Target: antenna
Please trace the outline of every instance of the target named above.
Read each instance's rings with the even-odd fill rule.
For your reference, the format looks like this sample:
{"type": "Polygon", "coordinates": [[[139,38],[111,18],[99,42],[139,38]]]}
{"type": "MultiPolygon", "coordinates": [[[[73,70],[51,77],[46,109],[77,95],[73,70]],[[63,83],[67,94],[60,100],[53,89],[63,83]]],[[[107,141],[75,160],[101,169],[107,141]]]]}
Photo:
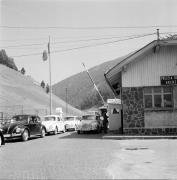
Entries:
{"type": "Polygon", "coordinates": [[[103,97],[97,87],[94,81],[89,72],[84,63],[82,63],[82,64],[86,71],[90,79],[94,86],[94,87],[98,93],[101,98],[101,99],[103,103],[103,105],[105,105],[105,101],[104,101],[103,97]]]}

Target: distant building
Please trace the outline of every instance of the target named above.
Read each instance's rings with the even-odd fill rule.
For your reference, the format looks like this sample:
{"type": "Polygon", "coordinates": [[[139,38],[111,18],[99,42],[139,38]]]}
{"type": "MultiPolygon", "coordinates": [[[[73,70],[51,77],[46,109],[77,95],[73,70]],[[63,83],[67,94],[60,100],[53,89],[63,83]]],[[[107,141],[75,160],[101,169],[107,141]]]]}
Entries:
{"type": "Polygon", "coordinates": [[[177,40],[155,40],[133,53],[124,58],[123,60],[105,73],[105,77],[112,90],[116,96],[121,98],[122,106],[122,118],[123,120],[121,125],[123,130],[123,134],[149,134],[158,135],[177,134],[177,40]]]}

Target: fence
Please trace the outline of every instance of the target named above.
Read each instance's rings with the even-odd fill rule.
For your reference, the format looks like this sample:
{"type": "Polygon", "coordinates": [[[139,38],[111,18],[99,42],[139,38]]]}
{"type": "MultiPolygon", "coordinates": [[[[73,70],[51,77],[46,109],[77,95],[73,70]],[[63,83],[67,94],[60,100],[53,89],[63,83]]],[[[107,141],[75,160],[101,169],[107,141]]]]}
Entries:
{"type": "Polygon", "coordinates": [[[49,109],[47,108],[31,108],[21,105],[15,105],[13,106],[0,106],[0,121],[7,120],[11,118],[13,116],[19,114],[33,114],[41,116],[47,115],[49,113],[49,109]]]}

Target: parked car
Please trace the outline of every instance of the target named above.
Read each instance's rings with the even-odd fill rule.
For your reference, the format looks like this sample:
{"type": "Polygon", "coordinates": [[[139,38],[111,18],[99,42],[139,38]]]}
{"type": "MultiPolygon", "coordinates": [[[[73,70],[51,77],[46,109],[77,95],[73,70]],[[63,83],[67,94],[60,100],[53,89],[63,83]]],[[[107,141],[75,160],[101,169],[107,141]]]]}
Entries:
{"type": "Polygon", "coordinates": [[[90,131],[94,131],[98,133],[100,133],[102,130],[102,120],[101,122],[99,113],[91,113],[89,114],[89,113],[83,116],[82,117],[82,118],[78,126],[77,133],[80,134],[81,132],[90,131]]]}
{"type": "Polygon", "coordinates": [[[47,115],[46,117],[45,115],[42,121],[42,123],[45,128],[46,133],[50,133],[57,134],[59,132],[63,132],[64,134],[65,130],[65,126],[64,122],[60,116],[58,115],[47,115]]]}
{"type": "Polygon", "coordinates": [[[78,116],[67,116],[64,118],[65,126],[66,131],[71,130],[77,130],[78,125],[80,122],[81,118],[78,116]]]}
{"type": "Polygon", "coordinates": [[[3,131],[4,130],[0,129],[0,147],[5,144],[5,139],[4,138],[3,131]]]}
{"type": "Polygon", "coordinates": [[[6,124],[2,126],[2,129],[4,134],[4,138],[21,138],[23,142],[24,141],[27,141],[30,137],[40,135],[38,136],[44,137],[45,135],[45,129],[41,122],[41,120],[39,116],[35,115],[14,115],[8,124],[7,122],[6,124]]]}

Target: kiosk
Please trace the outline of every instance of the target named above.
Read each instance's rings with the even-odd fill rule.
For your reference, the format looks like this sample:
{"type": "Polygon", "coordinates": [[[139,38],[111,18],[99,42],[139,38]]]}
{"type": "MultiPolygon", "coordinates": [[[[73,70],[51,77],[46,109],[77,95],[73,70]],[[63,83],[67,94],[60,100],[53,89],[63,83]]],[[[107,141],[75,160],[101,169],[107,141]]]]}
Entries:
{"type": "Polygon", "coordinates": [[[122,108],[121,101],[120,99],[107,99],[108,108],[109,120],[109,131],[120,131],[122,128],[121,112],[122,108]]]}

